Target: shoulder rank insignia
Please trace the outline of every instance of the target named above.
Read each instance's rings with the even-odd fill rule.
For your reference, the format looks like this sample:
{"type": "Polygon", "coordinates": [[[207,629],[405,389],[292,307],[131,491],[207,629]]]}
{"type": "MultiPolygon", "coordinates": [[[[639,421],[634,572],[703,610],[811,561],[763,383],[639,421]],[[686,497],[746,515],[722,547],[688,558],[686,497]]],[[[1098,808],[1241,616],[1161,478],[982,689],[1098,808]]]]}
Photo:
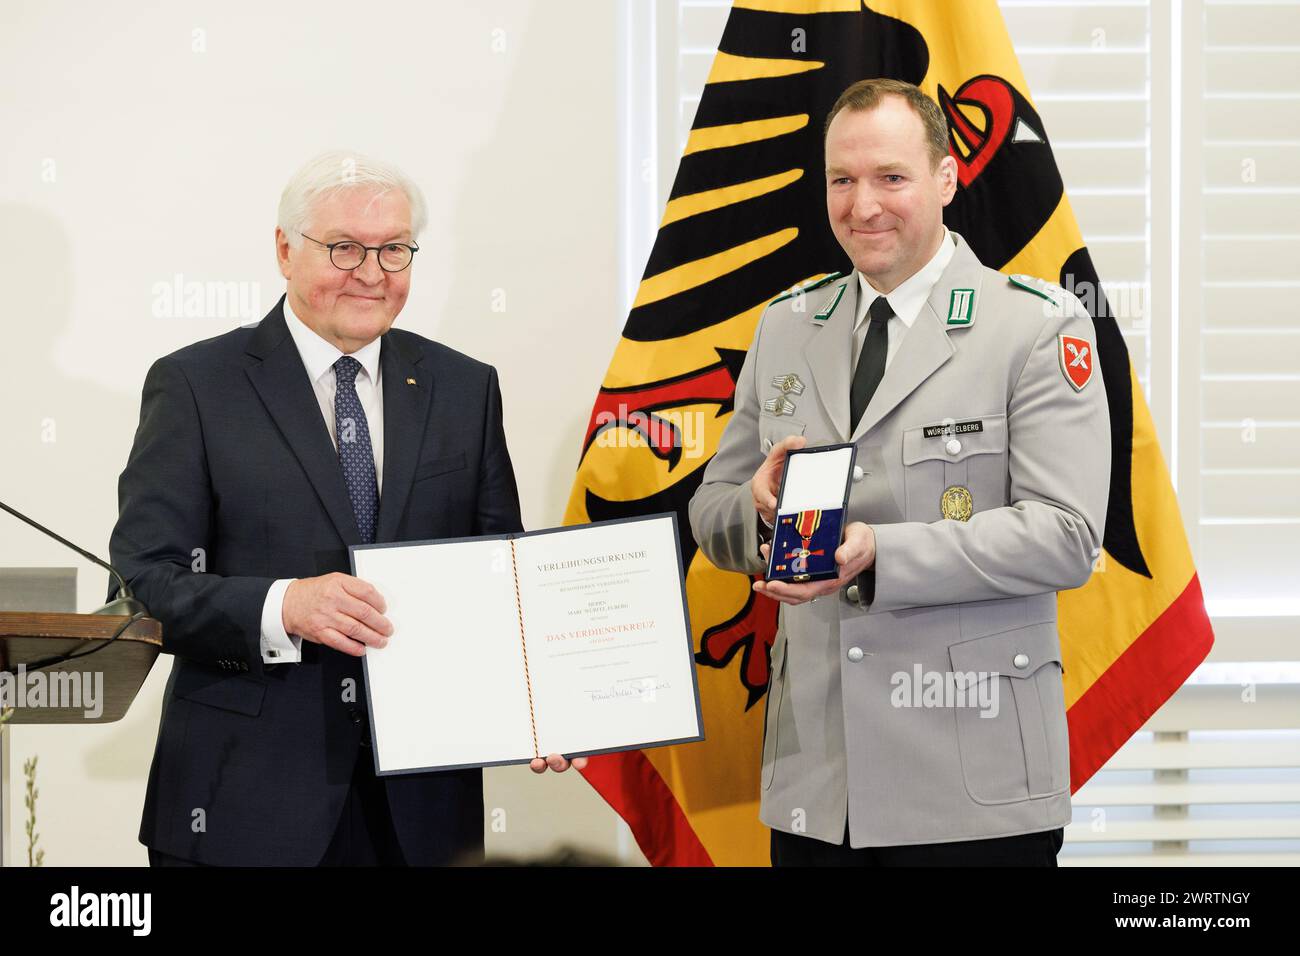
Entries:
{"type": "Polygon", "coordinates": [[[842,298],[848,283],[842,283],[836,290],[819,311],[812,316],[814,320],[820,322],[824,322],[829,319],[842,298]]]}
{"type": "Polygon", "coordinates": [[[1082,391],[1092,378],[1095,365],[1095,358],[1091,344],[1088,340],[1079,337],[1062,334],[1058,336],[1058,354],[1061,369],[1067,380],[1076,392],[1082,391]]]}
{"type": "Polygon", "coordinates": [[[798,295],[808,293],[824,286],[845,275],[843,272],[837,272],[812,281],[801,286],[797,286],[771,300],[770,305],[798,295]]]}
{"type": "Polygon", "coordinates": [[[1064,304],[1064,290],[1059,286],[1038,278],[1022,274],[1012,274],[1007,277],[1011,283],[1050,302],[1058,308],[1062,308],[1064,304]]]}

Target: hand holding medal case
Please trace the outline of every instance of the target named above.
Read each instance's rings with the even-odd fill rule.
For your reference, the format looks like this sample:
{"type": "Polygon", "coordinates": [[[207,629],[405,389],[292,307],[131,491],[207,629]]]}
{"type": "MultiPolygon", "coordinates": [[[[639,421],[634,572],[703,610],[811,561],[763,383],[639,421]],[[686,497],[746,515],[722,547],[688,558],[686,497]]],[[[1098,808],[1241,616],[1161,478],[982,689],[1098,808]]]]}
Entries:
{"type": "Polygon", "coordinates": [[[856,451],[854,444],[839,444],[793,450],[787,454],[777,503],[775,523],[766,579],[798,583],[836,578],[839,572],[834,555],[843,538],[844,517],[849,496],[856,451]]]}

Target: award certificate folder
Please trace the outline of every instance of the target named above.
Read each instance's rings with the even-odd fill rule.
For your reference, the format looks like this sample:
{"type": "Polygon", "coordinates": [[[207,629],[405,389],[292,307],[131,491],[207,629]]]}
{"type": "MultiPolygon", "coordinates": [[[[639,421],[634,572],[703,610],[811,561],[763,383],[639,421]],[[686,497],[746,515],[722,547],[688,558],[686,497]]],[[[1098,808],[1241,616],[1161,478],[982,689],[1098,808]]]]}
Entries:
{"type": "Polygon", "coordinates": [[[394,632],[386,648],[368,648],[363,659],[376,770],[379,775],[521,763],[555,752],[569,757],[703,740],[702,722],[675,513],[508,535],[351,547],[352,573],[374,585],[385,599],[394,632]]]}
{"type": "Polygon", "coordinates": [[[840,572],[833,555],[842,541],[845,510],[849,496],[856,452],[855,445],[846,443],[793,450],[787,454],[777,501],[776,518],[769,555],[767,579],[800,583],[837,577],[840,572]]]}

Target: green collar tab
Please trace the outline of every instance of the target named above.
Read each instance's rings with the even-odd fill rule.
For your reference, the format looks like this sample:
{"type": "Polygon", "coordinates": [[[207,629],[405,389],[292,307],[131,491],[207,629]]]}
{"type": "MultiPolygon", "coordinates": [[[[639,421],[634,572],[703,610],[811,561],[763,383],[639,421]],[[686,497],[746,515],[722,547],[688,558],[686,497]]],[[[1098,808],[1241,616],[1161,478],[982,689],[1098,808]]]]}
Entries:
{"type": "Polygon", "coordinates": [[[974,289],[968,288],[955,288],[951,291],[947,322],[947,326],[967,326],[971,324],[974,304],[974,289]]]}

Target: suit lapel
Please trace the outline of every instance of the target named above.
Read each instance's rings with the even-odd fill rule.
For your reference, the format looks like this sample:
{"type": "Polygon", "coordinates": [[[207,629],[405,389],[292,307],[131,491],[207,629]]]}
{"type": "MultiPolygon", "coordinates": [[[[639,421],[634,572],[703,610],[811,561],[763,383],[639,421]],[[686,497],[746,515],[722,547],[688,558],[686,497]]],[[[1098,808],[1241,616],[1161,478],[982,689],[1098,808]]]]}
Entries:
{"type": "Polygon", "coordinates": [[[953,257],[932,290],[926,304],[905,336],[852,436],[855,441],[884,419],[956,352],[957,348],[950,338],[951,331],[974,325],[975,312],[979,305],[983,267],[961,237],[957,236],[953,257]],[[953,294],[956,289],[972,292],[969,300],[963,295],[955,306],[953,294]]]}
{"type": "Polygon", "coordinates": [[[818,304],[819,311],[836,302],[831,314],[825,319],[819,318],[821,311],[810,313],[807,321],[818,327],[818,331],[804,347],[804,356],[816,386],[814,390],[839,440],[846,440],[849,432],[851,368],[853,349],[853,328],[860,288],[858,274],[852,271],[849,276],[826,287],[825,301],[818,304]]]}
{"type": "Polygon", "coordinates": [[[337,455],[301,357],[289,333],[284,316],[282,298],[257,328],[246,351],[262,361],[247,368],[246,373],[274,421],[300,463],[345,544],[361,544],[360,534],[337,455]]]}
{"type": "Polygon", "coordinates": [[[408,499],[417,462],[420,455],[435,384],[432,378],[432,370],[421,365],[422,352],[390,331],[382,339],[380,359],[384,405],[384,468],[376,535],[377,542],[393,541],[408,499]]]}

